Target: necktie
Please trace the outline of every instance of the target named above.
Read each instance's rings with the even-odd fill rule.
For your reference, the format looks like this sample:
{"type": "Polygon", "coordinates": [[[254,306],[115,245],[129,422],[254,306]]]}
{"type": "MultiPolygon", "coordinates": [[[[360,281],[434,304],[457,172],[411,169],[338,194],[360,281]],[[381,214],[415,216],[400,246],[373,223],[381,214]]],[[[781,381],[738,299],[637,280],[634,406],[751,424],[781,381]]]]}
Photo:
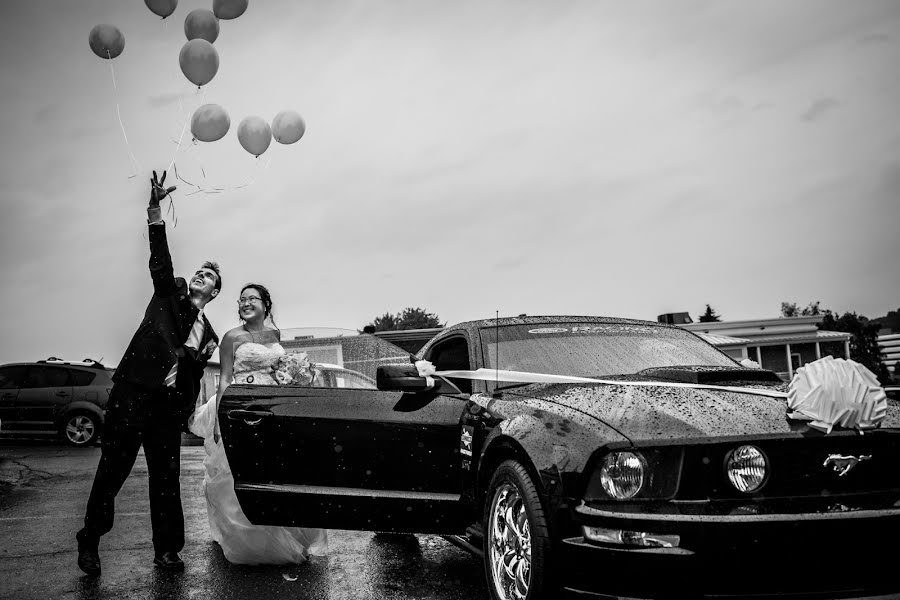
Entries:
{"type": "Polygon", "coordinates": [[[194,323],[191,331],[185,344],[185,346],[198,350],[203,336],[204,325],[203,318],[203,312],[201,311],[194,323]]]}
{"type": "MultiPolygon", "coordinates": [[[[204,327],[202,310],[198,315],[193,325],[190,333],[184,345],[195,350],[199,350],[199,346],[202,339],[204,327]]],[[[165,386],[174,388],[177,374],[177,360],[165,378],[165,386]]]]}

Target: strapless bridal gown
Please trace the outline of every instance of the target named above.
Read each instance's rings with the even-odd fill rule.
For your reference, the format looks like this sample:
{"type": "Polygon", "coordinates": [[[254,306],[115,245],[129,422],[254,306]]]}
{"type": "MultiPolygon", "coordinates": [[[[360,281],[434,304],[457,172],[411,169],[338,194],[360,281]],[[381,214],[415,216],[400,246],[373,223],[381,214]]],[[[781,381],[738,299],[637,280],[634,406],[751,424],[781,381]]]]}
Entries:
{"type": "MultiPolygon", "coordinates": [[[[215,436],[217,399],[214,397],[196,410],[190,428],[193,433],[204,438],[204,446],[206,450],[204,487],[210,528],[213,539],[220,544],[225,556],[231,563],[255,565],[264,564],[296,564],[304,562],[310,555],[323,555],[327,553],[327,534],[325,529],[253,525],[247,520],[238,503],[234,490],[234,480],[228,464],[221,436],[215,436]]],[[[265,384],[276,384],[269,367],[286,352],[279,343],[261,344],[247,341],[235,350],[234,377],[236,383],[265,384]]]]}

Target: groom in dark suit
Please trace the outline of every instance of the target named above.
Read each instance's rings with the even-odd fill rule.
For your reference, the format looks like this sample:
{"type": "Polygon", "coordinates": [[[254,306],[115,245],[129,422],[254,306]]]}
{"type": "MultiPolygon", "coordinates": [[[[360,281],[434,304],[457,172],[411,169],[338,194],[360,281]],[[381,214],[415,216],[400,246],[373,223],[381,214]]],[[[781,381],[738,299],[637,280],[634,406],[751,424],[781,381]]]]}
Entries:
{"type": "Polygon", "coordinates": [[[130,473],[142,443],[147,463],[155,565],[166,569],[179,570],[185,567],[177,553],[184,547],[184,523],[179,486],[181,434],[194,407],[205,367],[219,340],[202,310],[220,292],[222,283],[217,263],[207,262],[188,281],[175,277],[159,202],[176,188],[164,188],[165,171],[159,181],[155,171],[152,176],[148,220],[150,254],[149,267],[154,290],[143,319],[114,374],[102,439],[102,453],[88,502],[83,527],[77,534],[79,567],[88,574],[99,574],[101,569],[98,548],[100,536],[112,530],[116,496],[130,473]]]}

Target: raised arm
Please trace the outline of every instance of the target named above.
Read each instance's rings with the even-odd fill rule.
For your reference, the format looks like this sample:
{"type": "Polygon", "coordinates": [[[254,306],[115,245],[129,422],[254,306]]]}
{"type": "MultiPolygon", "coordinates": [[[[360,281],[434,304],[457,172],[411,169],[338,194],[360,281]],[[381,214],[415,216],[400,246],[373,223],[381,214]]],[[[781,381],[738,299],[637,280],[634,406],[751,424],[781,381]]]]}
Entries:
{"type": "Polygon", "coordinates": [[[151,179],[151,190],[148,208],[148,234],[151,253],[149,263],[150,272],[156,294],[164,296],[173,293],[176,287],[173,267],[170,253],[168,248],[165,225],[162,219],[159,202],[176,189],[176,185],[165,189],[164,184],[166,174],[164,170],[161,180],[158,180],[155,170],[151,179]]]}

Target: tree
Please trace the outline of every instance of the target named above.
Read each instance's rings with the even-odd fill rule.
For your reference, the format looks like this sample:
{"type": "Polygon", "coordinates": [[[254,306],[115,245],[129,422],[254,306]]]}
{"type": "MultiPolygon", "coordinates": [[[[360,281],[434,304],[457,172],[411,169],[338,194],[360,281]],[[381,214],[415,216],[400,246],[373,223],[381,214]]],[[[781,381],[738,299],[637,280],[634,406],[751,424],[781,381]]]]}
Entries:
{"type": "Polygon", "coordinates": [[[706,309],[704,313],[698,318],[699,322],[717,322],[721,321],[720,316],[711,308],[710,304],[706,304],[706,309]]]}
{"type": "Polygon", "coordinates": [[[870,322],[865,316],[858,315],[854,312],[846,312],[838,317],[829,310],[825,310],[823,320],[817,327],[821,330],[839,331],[852,334],[849,341],[850,349],[850,358],[866,367],[876,375],[882,385],[889,383],[890,379],[889,371],[882,361],[877,339],[879,324],[870,322]]]}
{"type": "Polygon", "coordinates": [[[363,329],[372,329],[372,333],[379,331],[397,330],[397,318],[393,315],[386,312],[383,316],[377,317],[368,325],[363,329]]]}
{"type": "Polygon", "coordinates": [[[889,311],[886,316],[874,319],[872,319],[872,323],[878,323],[881,328],[887,330],[892,333],[900,333],[900,307],[895,311],[889,311]]]}
{"type": "Polygon", "coordinates": [[[816,302],[811,302],[801,310],[795,302],[781,302],[781,317],[815,316],[823,314],[820,308],[820,301],[814,301],[816,302]]]}
{"type": "Polygon", "coordinates": [[[814,302],[810,302],[801,312],[801,316],[817,316],[823,313],[820,309],[820,301],[816,301],[814,302]]]}
{"type": "Polygon", "coordinates": [[[436,314],[429,313],[423,309],[418,308],[405,308],[399,318],[399,322],[397,328],[403,330],[410,329],[438,328],[443,326],[436,314]]]}
{"type": "Polygon", "coordinates": [[[787,318],[795,317],[799,316],[799,308],[795,302],[784,302],[784,300],[781,304],[781,316],[787,318]]]}
{"type": "Polygon", "coordinates": [[[362,333],[373,333],[379,331],[408,330],[413,329],[439,328],[443,326],[436,314],[430,313],[421,308],[408,307],[401,312],[395,315],[386,312],[383,316],[377,317],[363,328],[362,333]]]}

